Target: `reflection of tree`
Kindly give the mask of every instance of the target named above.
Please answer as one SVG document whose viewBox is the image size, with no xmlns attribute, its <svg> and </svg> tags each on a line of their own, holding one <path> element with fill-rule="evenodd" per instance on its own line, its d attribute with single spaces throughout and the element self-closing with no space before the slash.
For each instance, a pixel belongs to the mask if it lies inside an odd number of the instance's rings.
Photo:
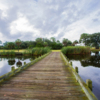
<svg viewBox="0 0 100 100">
<path fill-rule="evenodd" d="M 98 67 L 100 66 L 100 57 L 99 52 L 96 52 L 94 56 L 93 54 L 90 58 L 91 59 L 83 60 L 81 61 L 81 65 L 85 67 L 89 66 L 93 66 Z"/>
<path fill-rule="evenodd" d="M 69 58 L 69 60 L 79 60 L 77 61 L 90 58 L 90 55 L 86 54 L 88 55 L 67 55 L 67 58 Z"/>
<path fill-rule="evenodd" d="M 20 61 L 19 60 L 16 64 L 17 68 L 18 67 L 22 66 L 22 62 Z"/>
<path fill-rule="evenodd" d="M 9 65 L 14 65 L 15 63 L 15 59 L 9 59 L 8 62 Z"/>
</svg>

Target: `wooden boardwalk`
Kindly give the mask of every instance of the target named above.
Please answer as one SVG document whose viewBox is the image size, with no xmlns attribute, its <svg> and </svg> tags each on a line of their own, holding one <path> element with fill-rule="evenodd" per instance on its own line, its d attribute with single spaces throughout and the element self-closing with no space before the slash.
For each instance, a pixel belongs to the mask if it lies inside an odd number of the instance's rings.
<svg viewBox="0 0 100 100">
<path fill-rule="evenodd" d="M 65 68 L 64 64 L 60 56 L 60 52 L 53 52 L 46 57 L 40 61 L 33 65 L 27 69 L 23 71 L 14 77 L 10 79 L 11 80 L 5 82 L 1 87 L 0 85 L 0 100 L 88 100 L 88 99 L 82 89 L 78 82 L 76 82 L 76 80 L 69 68 L 70 67 L 67 67 Z"/>
</svg>

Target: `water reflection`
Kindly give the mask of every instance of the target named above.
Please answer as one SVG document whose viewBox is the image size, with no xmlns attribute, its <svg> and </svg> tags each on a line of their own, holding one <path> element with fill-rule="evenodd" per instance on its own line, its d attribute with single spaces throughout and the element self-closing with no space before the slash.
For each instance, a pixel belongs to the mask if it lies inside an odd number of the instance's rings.
<svg viewBox="0 0 100 100">
<path fill-rule="evenodd" d="M 10 57 L 4 56 L 0 56 L 0 76 L 5 74 L 11 71 L 11 67 L 14 66 L 16 67 L 14 68 L 17 68 L 25 64 L 23 63 L 25 62 L 27 63 L 35 59 L 35 57 L 33 56 L 17 56 L 13 57 L 15 56 Z"/>
<path fill-rule="evenodd" d="M 81 61 L 82 66 L 87 67 L 89 66 L 100 67 L 100 56 L 99 52 L 97 52 L 93 55 L 91 55 L 91 57 L 89 59 L 85 60 L 85 59 Z"/>
<path fill-rule="evenodd" d="M 19 60 L 16 64 L 17 68 L 18 67 L 22 66 L 22 62 Z"/>
<path fill-rule="evenodd" d="M 14 65 L 15 63 L 15 59 L 9 59 L 8 61 L 8 65 Z"/>
<path fill-rule="evenodd" d="M 71 60 L 73 64 L 74 69 L 76 66 L 79 68 L 79 74 L 84 81 L 85 83 L 86 81 L 86 79 L 91 79 L 93 83 L 93 93 L 97 96 L 98 100 L 100 100 L 100 52 L 92 52 L 91 55 L 67 55 L 67 59 L 68 57 L 70 62 Z"/>
</svg>

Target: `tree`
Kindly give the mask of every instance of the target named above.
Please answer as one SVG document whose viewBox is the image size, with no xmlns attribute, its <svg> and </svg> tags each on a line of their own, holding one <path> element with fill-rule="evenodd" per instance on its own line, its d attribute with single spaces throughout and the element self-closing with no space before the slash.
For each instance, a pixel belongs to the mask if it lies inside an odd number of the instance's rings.
<svg viewBox="0 0 100 100">
<path fill-rule="evenodd" d="M 36 41 L 36 47 L 43 47 L 43 42 L 42 38 L 37 38 Z"/>
<path fill-rule="evenodd" d="M 51 42 L 56 42 L 56 39 L 53 37 L 49 38 L 53 41 Z"/>
<path fill-rule="evenodd" d="M 96 49 L 99 49 L 100 41 L 100 32 L 91 34 L 84 33 L 82 34 L 79 41 L 81 42 L 82 40 L 84 44 L 85 42 L 85 45 L 90 46 L 95 46 Z"/>
<path fill-rule="evenodd" d="M 18 38 L 15 42 L 18 47 L 18 53 L 19 51 L 19 47 L 21 43 L 21 40 L 19 39 Z"/>
<path fill-rule="evenodd" d="M 47 42 L 43 42 L 45 43 L 43 44 L 45 47 L 49 45 L 48 44 Z"/>
<path fill-rule="evenodd" d="M 72 45 L 75 46 L 75 44 L 79 43 L 77 42 L 79 41 L 75 40 Z"/>
<path fill-rule="evenodd" d="M 66 39 L 64 38 L 62 42 L 64 46 L 67 46 L 68 39 Z"/>
<path fill-rule="evenodd" d="M 16 45 L 12 42 L 8 42 L 7 45 L 8 48 L 13 49 L 15 46 Z"/>
</svg>

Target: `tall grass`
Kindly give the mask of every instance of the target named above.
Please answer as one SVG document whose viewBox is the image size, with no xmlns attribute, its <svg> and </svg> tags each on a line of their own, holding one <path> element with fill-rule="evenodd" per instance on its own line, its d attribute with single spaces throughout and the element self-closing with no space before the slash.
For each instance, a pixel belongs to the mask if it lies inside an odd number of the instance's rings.
<svg viewBox="0 0 100 100">
<path fill-rule="evenodd" d="M 3 56 L 15 56 L 15 52 L 13 51 L 2 51 L 4 52 L 0 52 L 0 55 Z"/>
<path fill-rule="evenodd" d="M 48 47 L 43 48 L 41 47 L 42 48 L 36 47 L 32 49 L 27 49 L 26 52 L 25 50 L 23 54 L 26 55 L 34 55 L 35 56 L 42 55 L 49 52 L 50 50 L 50 48 Z"/>
<path fill-rule="evenodd" d="M 88 54 L 92 51 L 90 51 L 90 47 L 80 46 L 69 46 L 67 47 L 63 47 L 61 51 L 62 51 L 62 53 L 66 54 L 64 55 L 69 54 Z"/>
</svg>

